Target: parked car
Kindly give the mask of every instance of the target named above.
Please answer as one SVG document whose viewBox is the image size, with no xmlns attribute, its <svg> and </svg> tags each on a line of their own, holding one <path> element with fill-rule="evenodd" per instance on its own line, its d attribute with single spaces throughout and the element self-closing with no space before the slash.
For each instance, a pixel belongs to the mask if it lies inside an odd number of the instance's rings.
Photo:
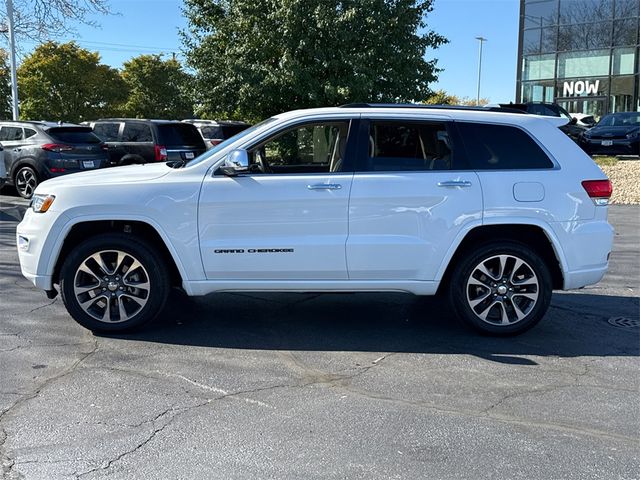
<svg viewBox="0 0 640 480">
<path fill-rule="evenodd" d="M 499 104 L 501 107 L 519 109 L 528 113 L 538 115 L 556 117 L 561 117 L 566 119 L 569 122 L 559 128 L 572 139 L 577 142 L 581 134 L 587 130 L 587 127 L 578 124 L 576 119 L 569 114 L 563 107 L 554 103 L 536 102 L 528 102 L 524 103 L 517 103 Z"/>
<path fill-rule="evenodd" d="M 26 199 L 31 198 L 37 185 L 44 180 L 62 175 L 88 170 L 92 170 L 108 166 L 108 158 L 105 145 L 88 127 L 80 125 L 39 121 L 0 121 L 0 141 L 4 148 L 4 164 L 7 174 L 7 183 L 14 185 L 19 195 Z"/>
<path fill-rule="evenodd" d="M 402 291 L 420 295 L 444 294 L 458 317 L 481 332 L 500 335 L 518 334 L 538 323 L 548 309 L 553 289 L 573 289 L 599 282 L 606 271 L 614 233 L 606 218 L 611 183 L 596 164 L 551 122 L 536 116 L 474 109 L 365 105 L 295 111 L 278 115 L 248 129 L 190 162 L 137 166 L 49 181 L 37 189 L 33 204 L 17 228 L 18 251 L 23 275 L 54 299 L 58 284 L 67 310 L 78 323 L 94 331 L 124 331 L 144 325 L 160 314 L 171 286 L 179 286 L 190 296 L 219 291 L 317 291 L 321 292 Z"/>
<path fill-rule="evenodd" d="M 155 162 L 176 161 L 186 161 L 194 158 L 203 153 L 206 149 L 203 139 L 195 126 L 178 121 L 137 119 L 117 118 L 102 119 L 85 123 L 93 128 L 94 133 L 104 141 L 108 148 L 110 163 L 114 166 Z"/>
<path fill-rule="evenodd" d="M 205 141 L 207 148 L 211 148 L 252 126 L 246 122 L 236 121 L 218 121 L 198 119 L 188 119 L 183 121 L 183 122 L 195 125 Z"/>
<path fill-rule="evenodd" d="M 597 122 L 594 116 L 595 115 L 580 113 L 570 113 L 571 117 L 576 119 L 576 125 L 582 126 L 586 128 L 590 128 L 594 126 Z"/>
<path fill-rule="evenodd" d="M 604 115 L 597 124 L 582 135 L 579 142 L 581 147 L 589 154 L 620 155 L 640 155 L 640 112 L 621 112 Z"/>
</svg>

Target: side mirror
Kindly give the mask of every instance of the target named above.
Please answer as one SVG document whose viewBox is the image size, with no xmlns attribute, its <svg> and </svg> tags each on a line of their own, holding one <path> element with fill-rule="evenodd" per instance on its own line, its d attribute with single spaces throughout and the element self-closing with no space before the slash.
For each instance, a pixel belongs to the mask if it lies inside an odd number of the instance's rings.
<svg viewBox="0 0 640 480">
<path fill-rule="evenodd" d="M 569 123 L 572 125 L 576 125 L 577 123 L 577 119 L 576 117 L 572 117 Z"/>
<path fill-rule="evenodd" d="M 243 149 L 237 149 L 230 152 L 225 160 L 224 165 L 218 169 L 223 174 L 229 176 L 237 176 L 239 173 L 246 172 L 248 168 L 249 162 L 248 152 Z"/>
</svg>

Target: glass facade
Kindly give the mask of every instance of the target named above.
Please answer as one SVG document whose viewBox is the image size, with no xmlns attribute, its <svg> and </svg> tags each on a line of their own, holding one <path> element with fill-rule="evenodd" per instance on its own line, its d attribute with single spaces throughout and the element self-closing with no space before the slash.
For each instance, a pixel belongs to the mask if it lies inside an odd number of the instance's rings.
<svg viewBox="0 0 640 480">
<path fill-rule="evenodd" d="M 586 113 L 598 116 L 609 112 L 624 111 L 640 111 L 640 0 L 521 0 L 520 19 L 519 55 L 516 100 L 520 102 L 541 101 L 558 103 L 572 113 Z"/>
</svg>

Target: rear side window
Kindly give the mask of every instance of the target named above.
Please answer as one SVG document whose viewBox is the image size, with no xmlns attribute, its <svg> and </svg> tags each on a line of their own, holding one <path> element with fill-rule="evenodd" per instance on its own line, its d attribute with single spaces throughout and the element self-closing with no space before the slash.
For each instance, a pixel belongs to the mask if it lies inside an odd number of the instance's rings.
<svg viewBox="0 0 640 480">
<path fill-rule="evenodd" d="M 158 131 L 159 135 L 158 142 L 159 144 L 170 148 L 173 147 L 181 147 L 185 146 L 201 148 L 205 148 L 204 142 L 202 137 L 195 126 L 190 124 L 177 123 L 175 124 L 162 124 L 158 125 Z"/>
<path fill-rule="evenodd" d="M 37 132 L 35 130 L 28 128 L 24 128 L 24 138 L 26 139 L 36 135 Z"/>
<path fill-rule="evenodd" d="M 52 128 L 47 131 L 48 135 L 57 142 L 68 143 L 88 143 L 90 144 L 101 143 L 101 140 L 93 132 L 91 128 L 87 127 L 59 127 L 57 128 Z"/>
<path fill-rule="evenodd" d="M 136 123 L 126 122 L 124 128 L 122 142 L 153 142 L 150 126 L 146 124 L 134 122 Z"/>
<path fill-rule="evenodd" d="M 418 171 L 451 170 L 453 161 L 453 146 L 445 124 L 436 122 L 374 121 L 370 125 L 369 132 L 366 171 Z"/>
<path fill-rule="evenodd" d="M 525 131 L 513 126 L 472 123 L 468 122 L 458 122 L 457 126 L 462 137 L 467 151 L 467 156 L 471 169 L 476 170 L 530 169 L 536 169 L 553 168 L 553 163 L 542 149 Z"/>
<path fill-rule="evenodd" d="M 94 133 L 100 138 L 104 141 L 109 142 L 113 142 L 118 140 L 118 136 L 120 125 L 119 123 L 96 123 L 93 128 Z"/>
<path fill-rule="evenodd" d="M 10 141 L 21 140 L 23 134 L 22 129 L 23 128 L 19 127 L 4 126 L 0 128 L 0 141 Z"/>
</svg>

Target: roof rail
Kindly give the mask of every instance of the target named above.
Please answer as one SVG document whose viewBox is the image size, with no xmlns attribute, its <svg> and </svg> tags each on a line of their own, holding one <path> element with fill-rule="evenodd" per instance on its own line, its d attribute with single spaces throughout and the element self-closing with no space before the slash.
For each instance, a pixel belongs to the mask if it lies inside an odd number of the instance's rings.
<svg viewBox="0 0 640 480">
<path fill-rule="evenodd" d="M 415 104 L 374 103 L 352 103 L 350 104 L 340 105 L 339 108 L 406 108 L 432 110 L 453 110 L 476 111 L 485 111 L 508 113 L 526 114 L 527 113 L 519 109 L 497 106 L 477 106 L 455 105 L 437 105 Z"/>
</svg>

